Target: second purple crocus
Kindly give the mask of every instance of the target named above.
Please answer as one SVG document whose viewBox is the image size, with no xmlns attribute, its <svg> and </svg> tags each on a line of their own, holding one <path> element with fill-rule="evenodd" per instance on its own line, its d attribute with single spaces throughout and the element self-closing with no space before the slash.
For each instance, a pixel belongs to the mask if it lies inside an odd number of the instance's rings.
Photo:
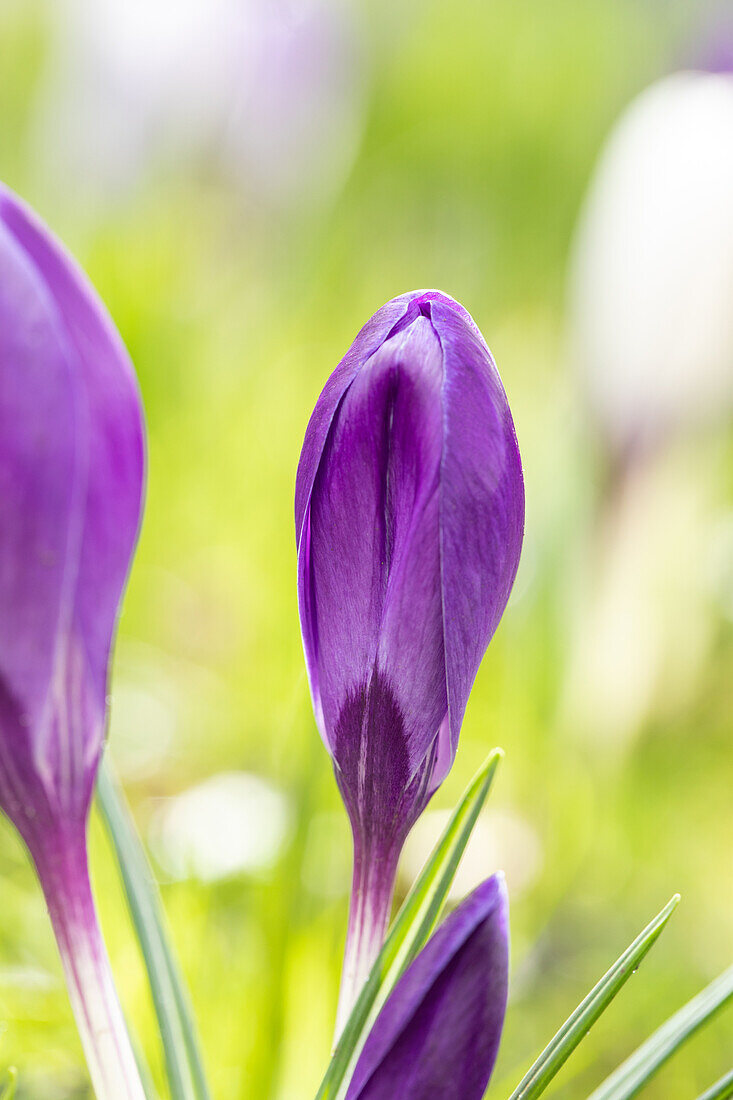
<svg viewBox="0 0 733 1100">
<path fill-rule="evenodd" d="M 479 886 L 442 924 L 397 983 L 370 1032 L 351 1079 L 345 1100 L 426 1100 L 482 1100 L 497 1057 L 507 1004 L 509 959 L 508 901 L 503 875 L 499 872 Z"/>
<path fill-rule="evenodd" d="M 144 432 L 141 401 L 132 365 L 104 306 L 76 264 L 31 210 L 0 184 L 0 624 L 0 807 L 19 830 L 36 866 L 59 947 L 73 1007 L 98 1100 L 144 1100 L 144 1092 L 115 990 L 91 892 L 86 847 L 87 818 L 105 734 L 109 659 L 121 599 L 139 528 L 144 484 Z"/>
<path fill-rule="evenodd" d="M 418 291 L 388 301 L 366 324 L 324 388 L 308 425 L 297 475 L 295 509 L 300 617 L 307 667 L 317 723 L 330 754 L 351 823 L 354 842 L 354 874 L 339 1018 L 341 1026 L 380 948 L 389 918 L 397 863 L 407 833 L 451 767 L 468 698 L 479 664 L 507 603 L 519 561 L 524 526 L 524 495 L 521 465 L 511 413 L 494 361 L 478 328 L 464 308 L 439 291 Z"/>
</svg>

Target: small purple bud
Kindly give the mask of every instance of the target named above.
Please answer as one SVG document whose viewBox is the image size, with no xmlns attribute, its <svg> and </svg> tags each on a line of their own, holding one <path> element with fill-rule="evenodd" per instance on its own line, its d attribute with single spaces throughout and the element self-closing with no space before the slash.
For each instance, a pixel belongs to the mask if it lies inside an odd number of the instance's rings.
<svg viewBox="0 0 733 1100">
<path fill-rule="evenodd" d="M 499 873 L 481 885 L 447 918 L 397 984 L 378 1017 L 358 1061 L 345 1100 L 425 1100 L 428 1096 L 445 1100 L 481 1100 L 493 1070 L 499 1046 L 507 1003 L 509 951 L 508 905 L 503 875 Z"/>
<path fill-rule="evenodd" d="M 139 529 L 144 475 L 144 434 L 141 403 L 132 366 L 107 313 L 82 273 L 44 226 L 11 192 L 0 185 L 0 507 L 3 519 L 0 528 L 0 807 L 16 826 L 36 863 L 64 964 L 71 997 L 98 1097 L 143 1097 L 95 914 L 87 870 L 86 823 L 105 730 L 108 664 L 119 604 Z"/>
<path fill-rule="evenodd" d="M 456 301 L 437 291 L 417 291 L 391 300 L 366 324 L 325 386 L 307 428 L 297 476 L 295 509 L 301 627 L 314 709 L 351 822 L 354 840 L 354 881 L 340 1013 L 341 1023 L 379 950 L 389 917 L 397 861 L 407 833 L 452 765 L 468 696 L 481 660 L 505 608 L 517 569 L 523 536 L 524 496 L 521 464 L 510 410 L 494 361 L 474 321 Z"/>
</svg>

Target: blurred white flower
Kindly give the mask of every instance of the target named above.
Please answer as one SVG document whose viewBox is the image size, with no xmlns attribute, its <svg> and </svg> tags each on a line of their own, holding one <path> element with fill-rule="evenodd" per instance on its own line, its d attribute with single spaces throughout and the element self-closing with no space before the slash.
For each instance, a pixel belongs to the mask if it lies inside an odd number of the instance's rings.
<svg viewBox="0 0 733 1100">
<path fill-rule="evenodd" d="M 50 70 L 40 105 L 39 130 L 42 154 L 69 187 L 80 186 L 83 192 L 121 194 L 134 182 L 152 157 L 187 154 L 209 136 L 228 100 L 239 21 L 237 0 L 58 0 L 54 10 L 58 20 Z"/>
<path fill-rule="evenodd" d="M 623 114 L 606 145 L 592 181 L 576 239 L 571 271 L 570 322 L 572 350 L 597 415 L 617 453 L 635 444 L 651 442 L 674 431 L 729 414 L 733 398 L 733 78 L 729 74 L 681 72 L 661 80 L 642 93 Z"/>
<path fill-rule="evenodd" d="M 448 896 L 451 902 L 459 901 L 497 870 L 504 870 L 511 897 L 515 898 L 532 886 L 541 870 L 543 861 L 541 844 L 538 834 L 528 821 L 515 812 L 503 809 L 485 811 L 479 818 L 469 840 Z M 409 890 L 425 864 L 451 816 L 449 810 L 428 810 L 417 822 L 407 839 L 400 864 L 400 880 L 404 891 Z"/>
<path fill-rule="evenodd" d="M 71 193 L 100 199 L 124 195 L 145 173 L 166 162 L 178 171 L 195 155 L 226 165 L 269 199 L 330 194 L 345 178 L 359 142 L 362 117 L 362 50 L 351 3 L 331 0 L 59 0 L 53 9 L 58 19 L 47 78 L 40 97 L 37 130 L 40 164 Z"/>
<path fill-rule="evenodd" d="M 672 74 L 644 91 L 624 113 L 609 138 L 591 183 L 572 254 L 570 285 L 570 335 L 573 356 L 614 461 L 614 478 L 586 547 L 586 559 L 575 579 L 578 599 L 562 719 L 576 729 L 610 745 L 623 746 L 653 717 L 668 716 L 692 698 L 712 639 L 713 617 L 708 593 L 716 486 L 711 455 L 687 446 L 686 439 L 695 429 L 729 421 L 733 406 L 733 75 L 725 72 L 686 72 Z"/>
<path fill-rule="evenodd" d="M 216 775 L 159 805 L 151 822 L 149 834 L 150 847 L 163 870 L 174 879 L 193 877 L 208 882 L 244 873 L 255 875 L 264 873 L 274 866 L 282 853 L 291 828 L 292 815 L 290 803 L 284 793 L 263 777 L 244 772 L 229 772 Z"/>
<path fill-rule="evenodd" d="M 269 0 L 253 7 L 229 124 L 227 145 L 232 162 L 246 184 L 267 200 L 278 204 L 322 202 L 343 186 L 358 150 L 364 122 L 364 54 L 354 6 L 346 0 Z"/>
</svg>

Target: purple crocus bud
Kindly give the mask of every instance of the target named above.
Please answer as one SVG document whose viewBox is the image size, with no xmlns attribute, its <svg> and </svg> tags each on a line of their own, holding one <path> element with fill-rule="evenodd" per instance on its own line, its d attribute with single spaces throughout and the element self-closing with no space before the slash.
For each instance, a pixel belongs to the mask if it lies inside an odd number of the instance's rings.
<svg viewBox="0 0 733 1100">
<path fill-rule="evenodd" d="M 497 1057 L 507 1003 L 509 950 L 508 905 L 503 875 L 499 873 L 478 887 L 440 927 L 397 984 L 378 1017 L 358 1061 L 345 1100 L 425 1100 L 482 1100 Z"/>
<path fill-rule="evenodd" d="M 354 879 L 339 1019 L 341 1024 L 380 947 L 388 921 L 397 861 L 405 836 L 452 765 L 468 696 L 481 660 L 506 605 L 518 565 L 523 533 L 524 499 L 521 465 L 511 414 L 493 359 L 474 321 L 456 301 L 437 291 L 418 291 L 391 300 L 366 324 L 325 386 L 307 428 L 297 476 L 295 508 L 301 629 L 314 709 L 351 822 L 354 841 Z"/>
<path fill-rule="evenodd" d="M 141 403 L 132 366 L 106 311 L 79 269 L 37 218 L 8 190 L 0 186 L 0 629 L 0 806 L 18 829 L 36 864 L 60 950 L 72 1002 L 98 1098 L 139 1099 L 143 1094 L 97 922 L 87 869 L 86 822 L 105 731 L 108 663 L 118 609 L 138 531 L 144 474 L 144 441 Z"/>
</svg>

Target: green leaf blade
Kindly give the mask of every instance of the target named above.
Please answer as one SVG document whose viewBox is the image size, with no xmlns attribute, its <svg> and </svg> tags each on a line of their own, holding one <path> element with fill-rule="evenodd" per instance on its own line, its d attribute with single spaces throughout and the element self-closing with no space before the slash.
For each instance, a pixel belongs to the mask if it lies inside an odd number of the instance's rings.
<svg viewBox="0 0 733 1100">
<path fill-rule="evenodd" d="M 426 942 L 438 919 L 461 858 L 485 801 L 503 753 L 496 748 L 489 756 L 464 794 L 441 837 L 395 919 L 378 958 L 344 1028 L 331 1061 L 317 1095 L 317 1100 L 343 1100 L 352 1074 L 371 1028 L 395 984 Z"/>
<path fill-rule="evenodd" d="M 639 1091 L 674 1053 L 698 1030 L 733 999 L 733 965 L 670 1018 L 594 1091 L 588 1100 L 625 1100 L 636 1095 Z"/>
<path fill-rule="evenodd" d="M 541 1094 L 626 982 L 658 938 L 679 901 L 679 895 L 675 895 L 618 959 L 570 1016 L 540 1055 L 511 1095 L 510 1100 L 533 1100 Z"/>
<path fill-rule="evenodd" d="M 7 1079 L 3 1085 L 0 1094 L 0 1100 L 14 1100 L 16 1093 L 18 1082 L 18 1072 L 16 1068 L 11 1066 L 7 1070 Z"/>
<path fill-rule="evenodd" d="M 99 805 L 115 851 L 128 904 L 150 982 L 150 987 L 163 1045 L 168 1079 L 172 1100 L 211 1100 L 204 1071 L 196 1025 L 186 989 L 172 950 L 161 901 L 149 864 L 123 796 L 107 764 L 103 761 L 99 771 L 97 789 Z"/>
<path fill-rule="evenodd" d="M 732 1069 L 702 1094 L 698 1098 L 698 1100 L 729 1100 L 733 1095 L 733 1069 Z"/>
</svg>

